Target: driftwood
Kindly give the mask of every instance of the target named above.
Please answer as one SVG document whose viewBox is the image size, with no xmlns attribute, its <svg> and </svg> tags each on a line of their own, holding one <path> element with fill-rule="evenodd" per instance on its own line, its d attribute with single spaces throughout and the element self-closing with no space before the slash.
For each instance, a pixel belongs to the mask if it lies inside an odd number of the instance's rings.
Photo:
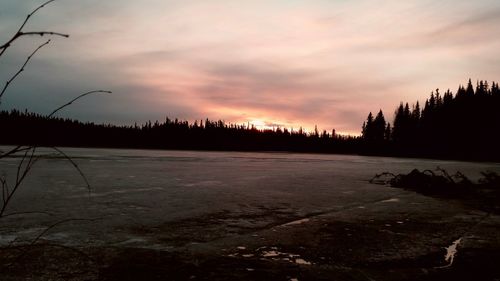
<svg viewBox="0 0 500 281">
<path fill-rule="evenodd" d="M 450 174 L 445 170 L 438 167 L 436 170 L 426 170 L 422 171 L 415 169 L 407 174 L 395 174 L 388 172 L 375 175 L 370 181 L 370 183 L 387 185 L 398 188 L 410 190 L 426 195 L 444 198 L 449 198 L 458 199 L 467 203 L 471 203 L 476 207 L 493 211 L 500 211 L 500 175 L 492 171 L 482 172 L 482 177 L 476 183 L 459 171 L 454 174 Z"/>
</svg>

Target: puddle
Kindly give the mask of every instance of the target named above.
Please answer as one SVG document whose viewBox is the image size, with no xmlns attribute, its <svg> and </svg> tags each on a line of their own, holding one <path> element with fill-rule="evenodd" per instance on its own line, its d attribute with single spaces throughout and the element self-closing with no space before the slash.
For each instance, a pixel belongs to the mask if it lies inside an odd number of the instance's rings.
<svg viewBox="0 0 500 281">
<path fill-rule="evenodd" d="M 450 263 L 446 266 L 451 266 L 458 251 L 457 248 L 458 246 L 461 242 L 462 238 L 460 238 L 456 240 L 448 247 L 446 247 L 447 252 L 445 256 L 445 261 Z"/>
<path fill-rule="evenodd" d="M 452 266 L 455 257 L 458 252 L 458 245 L 461 243 L 462 239 L 463 238 L 460 238 L 456 240 L 450 245 L 451 246 L 445 247 L 446 251 L 446 253 L 444 257 L 445 262 L 449 263 L 448 264 L 443 266 L 437 267 L 435 268 L 447 268 Z"/>
<path fill-rule="evenodd" d="M 260 258 L 262 260 L 283 261 L 300 265 L 312 265 L 313 263 L 302 258 L 301 258 L 299 254 L 288 253 L 279 251 L 277 247 L 272 247 L 265 246 L 254 249 L 254 253 L 245 253 L 237 252 L 230 254 L 228 254 L 225 256 L 239 258 L 237 257 L 250 258 Z M 239 246 L 235 249 L 242 250 L 246 250 L 246 248 L 242 246 Z"/>
<path fill-rule="evenodd" d="M 297 264 L 302 265 L 312 265 L 312 263 L 300 257 L 300 255 L 291 253 L 284 252 L 280 252 L 276 247 L 271 247 L 271 250 L 263 250 L 260 255 L 264 258 L 269 258 L 273 260 L 279 260 Z M 260 248 L 256 250 L 258 251 Z"/>
</svg>

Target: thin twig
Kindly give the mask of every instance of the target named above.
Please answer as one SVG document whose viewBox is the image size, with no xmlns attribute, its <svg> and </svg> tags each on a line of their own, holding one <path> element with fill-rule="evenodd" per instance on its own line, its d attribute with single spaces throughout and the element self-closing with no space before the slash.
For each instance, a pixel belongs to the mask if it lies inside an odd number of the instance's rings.
<svg viewBox="0 0 500 281">
<path fill-rule="evenodd" d="M 81 250 L 80 250 L 77 248 L 63 245 L 51 243 L 46 243 L 40 246 L 48 246 L 57 247 L 69 250 L 75 252 L 84 257 L 90 261 L 95 264 L 97 263 L 96 259 L 95 259 L 88 254 Z"/>
<path fill-rule="evenodd" d="M 2 206 L 6 203 L 6 199 L 9 193 L 9 190 L 8 183 L 5 177 L 0 177 L 0 182 L 2 185 Z"/>
<path fill-rule="evenodd" d="M 60 32 L 42 31 L 34 31 L 30 32 L 21 32 L 21 36 L 37 35 L 42 37 L 46 35 L 54 35 L 63 37 L 68 38 L 69 36 L 68 34 L 58 33 Z"/>
<path fill-rule="evenodd" d="M 51 40 L 49 38 L 49 40 L 37 47 L 27 58 L 24 63 L 18 71 L 7 81 L 2 90 L 0 93 L 0 105 L 1 103 L 1 99 L 5 93 L 10 84 L 24 71 L 26 66 L 34 55 L 42 48 L 50 43 Z"/>
<path fill-rule="evenodd" d="M 0 45 L 0 58 L 4 53 L 12 44 L 15 41 L 19 38 L 23 36 L 38 35 L 42 36 L 47 35 L 54 35 L 63 37 L 68 38 L 69 36 L 68 34 L 58 33 L 59 32 L 46 31 L 42 31 L 24 32 L 22 31 L 25 26 L 33 15 L 41 9 L 52 2 L 56 1 L 55 0 L 51 0 L 46 2 L 39 6 L 29 14 L 27 16 L 24 21 L 19 28 L 12 38 L 2 45 Z"/>
<path fill-rule="evenodd" d="M 0 155 L 0 159 L 14 154 L 20 152 L 24 152 L 21 160 L 17 168 L 15 183 L 11 191 L 5 192 L 6 184 L 2 178 L 2 187 L 3 203 L 0 207 L 0 219 L 4 216 L 7 206 L 13 197 L 19 187 L 36 161 L 40 159 L 41 156 L 35 156 L 35 152 L 38 146 L 35 145 L 25 147 L 21 146 L 18 146 L 6 153 Z M 84 180 L 90 196 L 91 190 L 91 186 L 86 176 L 76 163 L 65 153 L 61 150 L 55 147 L 50 147 L 57 152 L 70 162 Z M 80 99 L 88 95 L 96 93 L 111 93 L 111 91 L 99 90 L 87 92 L 80 95 L 63 105 L 57 108 L 48 115 L 48 118 L 53 117 L 56 113 Z M 26 159 L 28 162 L 25 164 Z"/>
<path fill-rule="evenodd" d="M 19 254 L 13 262 L 12 264 L 19 261 L 21 258 L 25 256 L 28 251 L 33 245 L 39 241 L 41 237 L 42 237 L 52 229 L 64 223 L 70 222 L 73 221 L 88 221 L 90 222 L 99 220 L 102 218 L 95 218 L 93 219 L 67 219 L 61 220 L 55 223 L 54 223 L 46 228 L 38 235 L 28 244 L 23 246 L 27 248 Z"/>
<path fill-rule="evenodd" d="M 0 154 L 0 159 L 5 158 L 9 156 L 17 153 L 22 151 L 31 149 L 31 147 L 25 147 L 24 149 L 22 145 L 19 145 L 9 151 L 2 154 Z"/>
<path fill-rule="evenodd" d="M 48 212 L 38 211 L 29 211 L 25 212 L 16 212 L 3 215 L 3 217 L 16 216 L 21 215 L 38 214 L 50 216 L 54 216 L 54 214 Z"/>
<path fill-rule="evenodd" d="M 18 33 L 22 31 L 22 30 L 29 20 L 36 12 L 52 2 L 56 1 L 54 0 L 50 0 L 44 3 L 39 6 L 29 14 L 28 14 L 26 18 L 18 30 Z"/>
<path fill-rule="evenodd" d="M 88 95 L 90 95 L 96 93 L 113 93 L 110 91 L 100 90 L 97 90 L 93 91 L 87 92 L 78 96 L 67 103 L 59 107 L 50 113 L 47 117 L 49 118 L 53 117 L 56 113 L 68 106 L 72 104 L 74 102 Z"/>
<path fill-rule="evenodd" d="M 21 175 L 21 170 L 23 166 L 24 162 L 28 156 L 29 150 L 27 150 L 22 157 L 20 162 L 18 166 L 17 165 L 16 178 L 16 184 L 18 183 Z"/>
<path fill-rule="evenodd" d="M 90 195 L 91 191 L 91 187 L 87 178 L 85 175 L 76 163 L 75 163 L 71 157 L 70 157 L 64 152 L 56 147 L 52 147 L 52 149 L 56 151 L 72 164 L 74 167 L 78 172 L 85 182 L 85 183 Z"/>
<path fill-rule="evenodd" d="M 434 177 L 435 176 L 437 175 L 431 170 L 427 169 L 423 171 L 422 170 L 421 174 L 425 174 L 428 173 L 430 175 Z M 418 169 L 417 172 L 419 172 Z"/>
<path fill-rule="evenodd" d="M 371 183 L 375 183 L 375 181 L 380 179 L 382 177 L 391 177 L 391 179 L 396 177 L 396 175 L 392 173 L 388 172 L 384 172 L 380 174 L 376 174 L 373 178 L 368 181 Z M 385 185 L 389 180 L 385 180 L 384 183 Z"/>
<path fill-rule="evenodd" d="M 29 246 L 31 246 L 34 244 L 42 237 L 48 232 L 52 229 L 64 223 L 76 221 L 88 221 L 88 222 L 100 220 L 102 218 L 96 218 L 92 219 L 67 219 L 61 220 L 55 223 L 54 223 L 48 227 L 38 235 L 30 242 Z"/>
<path fill-rule="evenodd" d="M 452 176 L 451 177 L 447 171 L 443 169 L 438 166 L 436 169 L 437 171 L 441 172 L 443 176 L 447 179 L 448 179 L 449 182 L 453 184 L 457 184 L 456 183 Z"/>
<path fill-rule="evenodd" d="M 25 153 L 22 158 L 20 163 L 17 168 L 16 179 L 12 190 L 7 193 L 7 197 L 5 198 L 0 210 L 0 218 L 2 218 L 6 210 L 9 203 L 24 180 L 33 166 L 39 159 L 39 157 L 35 155 L 36 150 L 37 146 L 32 146 L 30 156 L 28 157 L 29 150 L 25 151 Z M 23 164 L 28 158 L 28 161 L 25 165 L 23 170 Z"/>
<path fill-rule="evenodd" d="M 27 245 L 10 245 L 6 248 L 10 249 L 17 250 L 21 252 L 13 261 L 5 265 L 6 268 L 12 267 L 15 263 L 19 261 L 19 259 L 23 257 L 29 249 L 31 249 L 35 247 L 41 247 L 39 248 L 48 247 L 56 247 L 72 251 L 76 253 L 90 261 L 91 263 L 96 264 L 97 260 L 88 254 L 81 250 L 75 247 L 68 246 L 52 243 L 43 243 L 45 244 Z"/>
</svg>

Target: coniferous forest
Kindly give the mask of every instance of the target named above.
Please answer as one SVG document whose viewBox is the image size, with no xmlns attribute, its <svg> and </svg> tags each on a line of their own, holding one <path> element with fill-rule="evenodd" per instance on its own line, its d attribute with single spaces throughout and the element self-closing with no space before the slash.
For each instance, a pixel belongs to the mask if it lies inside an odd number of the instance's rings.
<svg viewBox="0 0 500 281">
<path fill-rule="evenodd" d="M 417 102 L 411 106 L 407 103 L 401 103 L 395 110 L 393 124 L 387 123 L 381 110 L 374 118 L 371 112 L 363 125 L 362 138 L 365 144 L 363 148 L 365 153 L 384 154 L 403 156 L 441 158 L 487 160 L 500 160 L 500 92 L 498 83 L 493 82 L 491 86 L 485 81 L 478 81 L 474 87 L 470 78 L 467 86 L 459 86 L 458 90 L 454 93 L 448 89 L 443 95 L 438 89 L 434 90 L 422 106 Z"/>
<path fill-rule="evenodd" d="M 374 116 L 371 112 L 362 126 L 362 133 L 359 137 L 336 135 L 335 131 L 307 133 L 301 129 L 294 131 L 283 128 L 276 128 L 272 130 L 260 130 L 250 125 L 229 124 L 222 121 L 201 120 L 190 123 L 186 121 L 166 118 L 163 122 L 148 122 L 142 125 L 122 126 L 107 124 L 84 123 L 79 121 L 53 117 L 49 118 L 38 114 L 16 110 L 0 112 L 1 145 L 25 144 L 48 146 L 102 147 L 127 148 L 175 149 L 212 150 L 259 151 L 279 151 L 356 154 L 477 160 L 500 161 L 500 92 L 498 83 L 489 84 L 485 81 L 478 81 L 474 87 L 470 79 L 466 86 L 460 86 L 455 94 L 449 90 L 442 94 L 437 88 L 421 106 L 418 101 L 413 104 L 401 103 L 396 108 L 392 124 L 381 110 Z"/>
<path fill-rule="evenodd" d="M 0 126 L 5 134 L 1 139 L 1 144 L 27 144 L 43 146 L 109 147 L 122 148 L 215 150 L 250 151 L 286 151 L 309 152 L 344 153 L 357 153 L 354 149 L 359 141 L 359 137 L 341 136 L 325 131 L 321 132 L 308 133 L 302 130 L 292 131 L 285 128 L 276 128 L 272 130 L 259 130 L 253 126 L 245 125 L 228 124 L 223 121 L 202 120 L 191 123 L 176 119 L 172 120 L 167 117 L 164 122 L 148 122 L 142 125 L 124 126 L 118 126 L 107 124 L 83 123 L 75 120 L 59 118 L 50 118 L 25 111 L 12 110 L 0 112 Z"/>
</svg>

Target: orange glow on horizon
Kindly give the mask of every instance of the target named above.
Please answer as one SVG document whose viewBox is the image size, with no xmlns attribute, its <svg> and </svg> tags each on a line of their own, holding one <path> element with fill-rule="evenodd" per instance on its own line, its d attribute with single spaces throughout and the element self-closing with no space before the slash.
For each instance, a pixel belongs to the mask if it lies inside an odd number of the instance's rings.
<svg viewBox="0 0 500 281">
<path fill-rule="evenodd" d="M 304 132 L 310 134 L 314 133 L 316 124 L 320 134 L 325 130 L 331 135 L 333 129 L 335 130 L 337 135 L 348 136 L 360 136 L 361 127 L 358 131 L 339 130 L 336 128 L 328 128 L 327 124 L 317 123 L 313 120 L 290 119 L 283 116 L 278 116 L 272 112 L 263 110 L 256 110 L 252 108 L 242 108 L 222 107 L 212 103 L 207 109 L 208 116 L 212 116 L 213 119 L 223 120 L 227 123 L 235 124 L 252 127 L 253 126 L 259 130 L 265 130 L 286 129 L 291 132 L 298 132 L 300 129 Z"/>
<path fill-rule="evenodd" d="M 253 119 L 248 122 L 249 124 L 259 130 L 270 130 L 274 129 L 273 127 L 266 125 L 270 123 L 268 123 L 262 120 L 258 119 Z"/>
</svg>

